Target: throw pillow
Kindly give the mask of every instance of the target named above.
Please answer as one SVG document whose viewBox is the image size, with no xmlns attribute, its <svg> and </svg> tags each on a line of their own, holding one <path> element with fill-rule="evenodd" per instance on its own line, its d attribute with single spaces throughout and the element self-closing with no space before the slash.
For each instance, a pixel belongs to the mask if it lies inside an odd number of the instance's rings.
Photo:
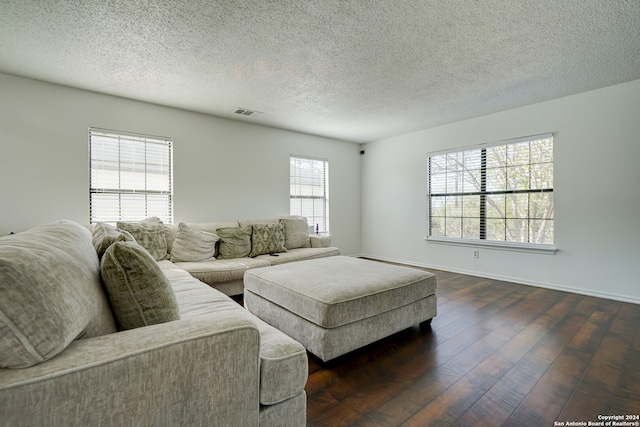
<svg viewBox="0 0 640 427">
<path fill-rule="evenodd" d="M 305 217 L 286 217 L 279 220 L 284 225 L 285 231 L 285 246 L 287 249 L 306 248 L 311 247 L 309 233 L 309 226 Z"/>
<path fill-rule="evenodd" d="M 112 244 L 118 241 L 135 241 L 135 238 L 128 232 L 124 230 L 120 230 L 109 224 L 101 222 L 99 222 L 94 225 L 92 235 L 92 241 L 100 260 L 108 247 Z"/>
<path fill-rule="evenodd" d="M 155 260 L 162 260 L 167 258 L 167 245 L 164 227 L 164 225 L 161 221 L 153 222 L 146 220 L 144 221 L 135 223 L 133 222 L 117 222 L 117 228 L 123 230 L 128 231 L 135 239 L 137 243 L 146 249 L 153 256 Z"/>
<path fill-rule="evenodd" d="M 276 224 L 253 224 L 251 248 L 251 258 L 262 254 L 271 254 L 281 252 L 286 252 L 285 243 L 284 225 L 281 222 Z"/>
<path fill-rule="evenodd" d="M 179 319 L 179 310 L 175 295 L 168 279 L 149 252 L 141 246 L 133 242 L 116 242 L 107 249 L 101 261 L 101 273 L 116 320 L 121 330 L 132 329 L 144 326 L 167 322 Z"/>
<path fill-rule="evenodd" d="M 172 247 L 170 261 L 189 261 L 194 262 L 210 260 L 214 259 L 215 245 L 220 239 L 217 235 L 210 233 L 198 230 L 182 222 L 179 223 L 174 242 Z"/>
<path fill-rule="evenodd" d="M 250 225 L 244 227 L 224 228 L 217 229 L 216 233 L 220 238 L 220 243 L 219 250 L 221 259 L 229 259 L 246 257 L 250 255 L 251 251 L 251 238 L 252 226 Z"/>
</svg>

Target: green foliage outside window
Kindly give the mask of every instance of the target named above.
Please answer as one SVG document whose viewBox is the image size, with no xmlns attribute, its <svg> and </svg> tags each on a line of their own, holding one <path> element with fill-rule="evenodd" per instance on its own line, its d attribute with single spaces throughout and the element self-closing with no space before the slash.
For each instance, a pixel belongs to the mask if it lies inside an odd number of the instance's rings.
<svg viewBox="0 0 640 427">
<path fill-rule="evenodd" d="M 549 135 L 534 139 L 455 152 L 433 155 L 429 159 L 429 236 L 553 245 L 554 240 L 553 157 L 553 137 Z"/>
</svg>

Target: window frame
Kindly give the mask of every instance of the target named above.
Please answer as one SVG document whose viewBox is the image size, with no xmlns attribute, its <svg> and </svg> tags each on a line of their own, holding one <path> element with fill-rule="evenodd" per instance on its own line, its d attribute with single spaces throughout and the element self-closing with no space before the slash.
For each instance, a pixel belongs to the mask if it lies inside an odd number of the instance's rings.
<svg viewBox="0 0 640 427">
<path fill-rule="evenodd" d="M 321 158 L 291 154 L 289 158 L 290 173 L 289 182 L 290 192 L 289 190 L 290 210 L 289 208 L 290 215 L 298 215 L 306 217 L 309 226 L 313 228 L 313 233 L 316 233 L 316 223 L 319 227 L 318 234 L 329 235 L 330 231 L 329 209 L 330 205 L 329 198 L 329 160 L 325 158 Z M 323 195 L 313 195 L 299 194 L 294 194 L 293 188 L 300 183 L 294 183 L 294 177 L 291 172 L 292 170 L 292 161 L 295 160 L 313 162 L 322 162 L 322 168 L 323 172 L 322 181 Z M 312 203 L 312 215 L 306 215 L 301 206 L 299 211 L 294 211 L 293 206 L 294 200 L 305 200 L 322 201 L 322 210 L 321 214 L 316 214 L 315 209 L 315 203 Z M 322 221 L 316 222 L 315 218 L 322 217 Z"/>
<path fill-rule="evenodd" d="M 173 140 L 169 137 L 158 136 L 93 127 L 89 127 L 88 131 L 89 153 L 89 224 L 100 222 L 114 224 L 119 221 L 138 221 L 151 217 L 159 217 L 165 224 L 173 224 Z M 97 213 L 97 195 L 117 195 L 117 209 L 110 215 Z M 108 170 L 117 171 L 118 183 L 113 186 L 107 186 L 94 183 L 94 178 L 98 176 L 99 170 Z M 108 158 L 106 153 L 98 158 L 94 158 L 94 154 L 98 149 L 96 141 L 100 138 L 113 144 L 110 148 L 117 151 L 116 160 Z M 140 196 L 144 196 L 142 213 L 138 215 L 133 215 L 123 212 L 123 198 L 137 199 L 133 204 L 140 203 Z M 134 179 L 130 177 L 131 185 L 123 181 L 123 177 L 127 172 L 131 175 L 137 174 L 137 178 L 144 177 L 144 188 L 140 188 L 133 183 Z M 132 158 L 127 161 L 122 161 L 125 153 L 121 148 L 123 143 L 128 141 L 132 144 L 127 147 Z M 163 209 L 154 209 L 153 203 L 149 200 L 149 196 L 159 197 Z M 140 162 L 133 152 L 143 147 L 144 160 Z M 163 181 L 160 185 L 160 189 L 151 187 L 159 185 L 151 183 L 151 178 L 159 178 Z M 155 163 L 148 158 L 152 155 L 159 156 L 162 160 Z M 102 167 L 94 167 L 94 161 L 102 163 Z M 140 206 L 136 205 L 131 211 L 137 213 Z M 154 168 L 162 171 L 154 173 L 150 171 Z M 149 150 L 152 146 L 156 150 Z M 111 167 L 107 166 L 110 161 Z"/>
<path fill-rule="evenodd" d="M 517 138 L 428 153 L 427 158 L 427 192 L 426 196 L 427 208 L 427 231 L 425 240 L 430 243 L 464 246 L 481 247 L 504 250 L 530 252 L 548 254 L 554 254 L 557 250 L 555 243 L 555 228 L 552 232 L 553 243 L 537 243 L 513 241 L 494 240 L 486 239 L 486 222 L 487 218 L 486 197 L 490 195 L 503 194 L 522 194 L 551 193 L 552 197 L 555 190 L 555 182 L 553 182 L 555 141 L 553 141 L 553 132 Z M 434 235 L 432 227 L 432 205 L 433 201 L 432 190 L 432 159 L 437 156 L 455 154 L 462 155 L 476 151 L 480 151 L 480 189 L 473 192 L 460 192 L 450 196 L 471 195 L 479 196 L 479 238 L 457 237 L 452 237 L 444 235 Z M 550 161 L 552 170 L 552 183 L 551 188 L 531 188 L 530 182 L 527 189 L 517 189 L 493 191 L 487 190 L 487 163 L 486 150 L 493 147 L 512 146 L 520 143 L 546 139 L 552 139 L 552 157 Z M 433 192 L 439 198 L 450 194 Z M 526 165 L 530 168 L 533 163 L 530 158 Z M 555 214 L 550 219 L 555 227 Z M 521 220 L 530 221 L 535 218 L 528 217 Z M 505 212 L 503 220 L 509 219 Z M 460 216 L 461 220 L 466 217 Z"/>
</svg>

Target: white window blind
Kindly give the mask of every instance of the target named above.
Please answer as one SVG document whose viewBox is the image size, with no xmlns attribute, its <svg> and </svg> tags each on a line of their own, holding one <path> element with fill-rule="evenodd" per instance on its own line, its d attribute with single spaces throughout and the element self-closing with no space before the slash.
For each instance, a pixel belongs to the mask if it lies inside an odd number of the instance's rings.
<svg viewBox="0 0 640 427">
<path fill-rule="evenodd" d="M 329 201 L 328 178 L 328 160 L 308 158 L 296 156 L 290 156 L 290 215 L 300 215 L 306 217 L 310 226 L 316 227 L 320 233 L 329 233 Z"/>
<path fill-rule="evenodd" d="M 119 132 L 94 128 L 89 128 L 90 162 L 90 223 L 100 222 L 137 221 L 153 216 L 159 217 L 163 222 L 171 224 L 173 220 L 172 205 L 172 141 L 167 138 Z"/>
<path fill-rule="evenodd" d="M 459 239 L 514 243 L 528 245 L 554 245 L 553 154 L 553 135 L 546 134 L 479 146 L 461 151 L 453 151 L 429 155 L 428 163 L 428 238 L 443 239 Z"/>
</svg>

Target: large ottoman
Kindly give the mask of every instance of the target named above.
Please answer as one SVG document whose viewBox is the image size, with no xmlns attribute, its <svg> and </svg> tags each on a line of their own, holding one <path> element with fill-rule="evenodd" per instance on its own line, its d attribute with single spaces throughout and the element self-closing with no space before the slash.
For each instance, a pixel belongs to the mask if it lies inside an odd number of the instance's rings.
<svg viewBox="0 0 640 427">
<path fill-rule="evenodd" d="M 303 344 L 306 349 L 324 361 L 329 360 L 419 323 L 430 321 L 437 314 L 436 277 L 432 272 L 345 256 L 323 258 L 254 269 L 246 271 L 244 277 L 244 298 L 246 309 Z"/>
</svg>

